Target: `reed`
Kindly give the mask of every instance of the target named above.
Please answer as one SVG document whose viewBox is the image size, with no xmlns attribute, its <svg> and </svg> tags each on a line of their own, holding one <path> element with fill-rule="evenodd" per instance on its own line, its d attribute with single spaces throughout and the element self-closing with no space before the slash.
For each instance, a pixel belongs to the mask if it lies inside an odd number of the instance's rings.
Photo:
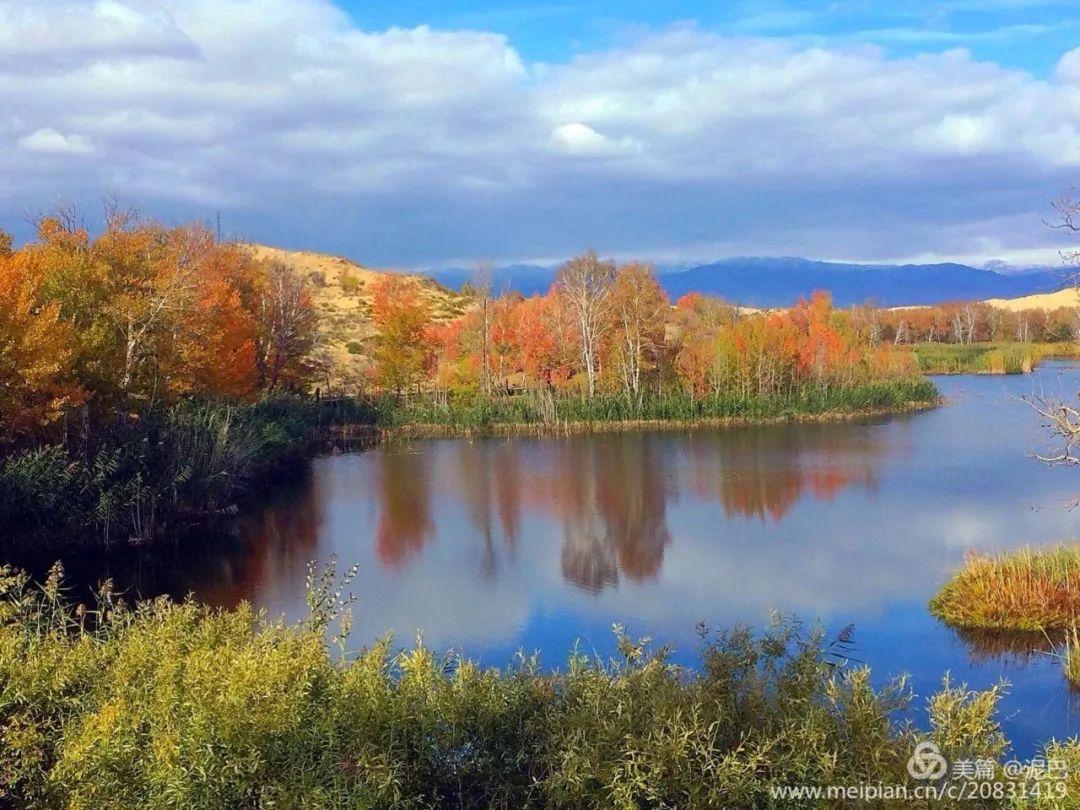
<svg viewBox="0 0 1080 810">
<path fill-rule="evenodd" d="M 949 624 L 957 627 L 1033 631 L 1063 630 L 1072 627 L 1080 617 L 1080 545 L 1063 545 L 1047 549 L 1026 548 L 996 555 L 970 554 L 963 566 L 930 601 L 930 611 Z"/>
<path fill-rule="evenodd" d="M 916 346 L 915 351 L 920 371 L 925 374 L 943 375 L 960 374 L 1015 374 L 1030 373 L 1044 360 L 1050 358 L 1074 358 L 1080 356 L 1080 343 L 1041 343 L 995 342 L 991 343 L 959 344 L 927 343 Z"/>
<path fill-rule="evenodd" d="M 1080 687 L 1080 632 L 1074 624 L 1066 634 L 1066 639 L 1064 659 L 1064 669 L 1066 678 L 1073 686 Z"/>
<path fill-rule="evenodd" d="M 247 404 L 189 400 L 130 421 L 117 421 L 99 431 L 86 446 L 48 445 L 15 452 L 0 462 L 0 545 L 30 542 L 55 548 L 67 546 L 106 546 L 116 543 L 149 543 L 183 524 L 231 512 L 243 497 L 293 468 L 293 462 L 315 450 L 320 429 L 342 419 L 361 421 L 367 417 L 358 406 L 325 408 L 311 398 L 280 394 Z"/>
<path fill-rule="evenodd" d="M 415 396 L 407 401 L 387 397 L 373 403 L 379 427 L 416 433 L 461 432 L 477 431 L 512 432 L 515 426 L 579 430 L 594 426 L 628 425 L 643 428 L 667 426 L 752 423 L 850 415 L 889 413 L 936 405 L 941 397 L 933 383 L 921 378 L 905 378 L 844 387 L 796 389 L 785 396 L 738 396 L 726 394 L 694 398 L 680 392 L 632 399 L 619 395 L 601 395 L 590 398 L 570 394 L 556 395 L 546 390 L 528 391 L 512 396 L 483 397 Z"/>
</svg>

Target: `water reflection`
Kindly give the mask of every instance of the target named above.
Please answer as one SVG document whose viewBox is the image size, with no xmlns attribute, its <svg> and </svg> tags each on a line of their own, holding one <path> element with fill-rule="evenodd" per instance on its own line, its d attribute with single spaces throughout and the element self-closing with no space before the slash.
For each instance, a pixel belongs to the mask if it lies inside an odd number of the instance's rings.
<svg viewBox="0 0 1080 810">
<path fill-rule="evenodd" d="M 379 510 L 379 518 L 376 533 L 376 548 L 379 561 L 385 566 L 400 567 L 413 555 L 419 553 L 435 528 L 430 503 L 430 474 L 423 455 L 405 446 L 388 448 L 379 454 L 380 462 L 377 469 L 376 488 Z"/>
<path fill-rule="evenodd" d="M 694 434 L 634 433 L 581 436 L 539 441 L 531 439 L 392 444 L 373 450 L 373 474 L 364 490 L 373 496 L 377 512 L 376 551 L 381 566 L 395 568 L 407 566 L 437 534 L 435 500 L 448 494 L 464 507 L 474 540 L 479 543 L 478 574 L 485 581 L 497 576 L 504 561 L 513 559 L 526 508 L 557 522 L 561 539 L 560 571 L 567 581 L 593 593 L 618 584 L 622 576 L 638 582 L 657 577 L 672 537 L 668 522 L 669 505 L 684 493 L 696 501 L 717 501 L 726 516 L 779 524 L 802 500 L 831 501 L 846 487 L 874 490 L 882 465 L 906 452 L 903 440 L 891 433 L 867 435 L 863 425 L 841 425 L 786 425 L 747 431 L 702 432 Z"/>
<path fill-rule="evenodd" d="M 1013 664 L 1026 664 L 1035 659 L 1042 660 L 1049 656 L 1060 661 L 1067 643 L 1067 634 L 1062 631 L 1039 632 L 986 630 L 982 629 L 962 629 L 953 631 L 968 649 L 970 660 L 976 663 L 994 660 L 999 660 Z"/>
</svg>

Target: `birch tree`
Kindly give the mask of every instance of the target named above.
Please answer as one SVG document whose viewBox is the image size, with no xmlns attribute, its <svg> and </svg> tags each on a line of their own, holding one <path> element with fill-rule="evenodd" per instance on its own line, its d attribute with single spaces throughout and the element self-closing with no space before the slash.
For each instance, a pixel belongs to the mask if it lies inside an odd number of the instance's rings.
<svg viewBox="0 0 1080 810">
<path fill-rule="evenodd" d="M 610 261 L 601 261 L 592 250 L 580 256 L 572 259 L 562 266 L 557 275 L 555 284 L 574 321 L 580 341 L 580 355 L 587 378 L 588 396 L 594 396 L 599 372 L 599 348 L 610 326 L 613 303 L 611 292 L 615 277 L 615 264 Z"/>
<path fill-rule="evenodd" d="M 642 375 L 656 367 L 665 335 L 665 322 L 669 307 L 668 299 L 657 280 L 651 264 L 631 263 L 620 268 L 611 291 L 615 319 L 618 336 L 616 358 L 626 397 L 640 402 L 642 391 Z"/>
</svg>

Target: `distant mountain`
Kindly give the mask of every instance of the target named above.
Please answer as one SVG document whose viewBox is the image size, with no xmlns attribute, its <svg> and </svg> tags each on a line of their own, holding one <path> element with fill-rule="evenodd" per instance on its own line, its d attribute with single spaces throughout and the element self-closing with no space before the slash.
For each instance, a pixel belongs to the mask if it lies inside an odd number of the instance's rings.
<svg viewBox="0 0 1080 810">
<path fill-rule="evenodd" d="M 848 306 L 872 300 L 883 306 L 924 305 L 959 300 L 982 300 L 990 298 L 1009 298 L 1055 291 L 1067 283 L 1064 271 L 1056 268 L 1024 268 L 1023 272 L 1000 272 L 990 266 L 981 269 L 955 263 L 921 265 L 855 264 L 816 261 L 800 258 L 750 258 L 727 259 L 686 269 L 658 268 L 660 282 L 673 300 L 689 292 L 711 294 L 745 306 L 764 307 L 787 306 L 819 289 L 830 291 L 837 306 Z M 545 292 L 554 280 L 558 268 L 532 265 L 516 265 L 494 269 L 493 274 L 496 290 L 514 289 L 526 295 Z M 433 270 L 428 274 L 445 285 L 457 289 L 474 275 L 469 271 L 458 269 Z"/>
<path fill-rule="evenodd" d="M 527 296 L 546 293 L 553 282 L 557 271 L 557 266 L 545 266 L 521 264 L 497 267 L 492 269 L 492 288 L 497 294 L 509 290 L 517 291 Z M 464 284 L 475 282 L 476 271 L 462 268 L 445 268 L 427 271 L 426 274 L 444 286 L 459 291 Z"/>
</svg>

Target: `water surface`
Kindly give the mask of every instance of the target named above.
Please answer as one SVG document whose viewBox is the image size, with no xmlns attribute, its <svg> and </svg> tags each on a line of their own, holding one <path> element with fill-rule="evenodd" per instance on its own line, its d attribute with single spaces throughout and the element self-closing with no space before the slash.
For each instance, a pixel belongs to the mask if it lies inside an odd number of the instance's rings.
<svg viewBox="0 0 1080 810">
<path fill-rule="evenodd" d="M 1077 470 L 1045 467 L 1029 456 L 1047 443 L 1035 413 L 1017 397 L 1040 390 L 1072 397 L 1080 388 L 1080 369 L 1052 362 L 1031 376 L 937 378 L 949 404 L 934 411 L 860 422 L 533 438 L 415 441 L 317 459 L 303 481 L 253 509 L 237 522 L 234 539 L 205 554 L 186 548 L 113 564 L 112 575 L 147 594 L 165 592 L 229 606 L 243 600 L 292 619 L 303 615 L 305 566 L 310 559 L 359 565 L 352 644 L 359 648 L 391 630 L 404 646 L 419 632 L 435 648 L 457 648 L 492 665 L 506 664 L 517 649 L 540 650 L 547 665 L 559 666 L 575 642 L 605 655 L 613 651 L 611 624 L 623 623 L 631 634 L 674 643 L 679 660 L 694 663 L 697 625 L 766 624 L 774 612 L 793 614 L 832 633 L 854 624 L 854 657 L 871 665 L 877 681 L 909 671 L 919 706 L 947 672 L 979 689 L 1006 677 L 1013 686 L 1003 705 L 1004 726 L 1020 752 L 1029 753 L 1038 740 L 1080 732 L 1058 661 L 1026 642 L 1004 647 L 998 640 L 961 637 L 929 616 L 925 603 L 970 549 L 992 550 L 1072 539 L 1078 532 L 1080 514 L 1067 506 L 1080 492 Z"/>
</svg>

